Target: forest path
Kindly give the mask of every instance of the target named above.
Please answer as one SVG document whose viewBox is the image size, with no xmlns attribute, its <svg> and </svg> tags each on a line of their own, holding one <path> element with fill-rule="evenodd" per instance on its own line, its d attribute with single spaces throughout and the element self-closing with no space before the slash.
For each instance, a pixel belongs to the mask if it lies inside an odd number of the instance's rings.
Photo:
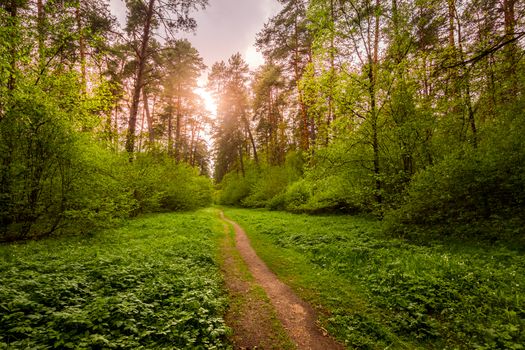
<svg viewBox="0 0 525 350">
<path fill-rule="evenodd" d="M 242 317 L 232 324 L 234 331 L 234 342 L 237 348 L 243 349 L 256 346 L 265 349 L 272 348 L 276 349 L 293 348 L 308 350 L 314 350 L 345 349 L 342 345 L 329 338 L 316 324 L 316 314 L 312 307 L 301 299 L 285 284 L 279 280 L 276 276 L 257 255 L 252 247 L 244 230 L 235 222 L 227 218 L 221 211 L 220 215 L 223 220 L 233 226 L 235 233 L 233 249 L 242 257 L 255 283 L 263 289 L 267 296 L 281 325 L 286 333 L 293 342 L 292 346 L 272 342 L 264 344 L 255 342 L 265 339 L 256 336 L 258 332 L 268 332 L 268 315 L 261 317 L 257 315 L 261 310 L 261 300 L 256 301 L 253 305 L 245 304 L 243 308 L 245 312 L 238 316 Z M 227 288 L 233 290 L 233 297 L 239 289 L 232 285 L 231 276 L 225 271 Z M 263 338 L 279 340 L 283 341 L 283 337 L 265 334 Z M 233 251 L 225 252 L 225 270 L 227 270 L 228 253 L 232 257 Z M 246 342 L 246 338 L 259 338 L 254 342 Z"/>
</svg>

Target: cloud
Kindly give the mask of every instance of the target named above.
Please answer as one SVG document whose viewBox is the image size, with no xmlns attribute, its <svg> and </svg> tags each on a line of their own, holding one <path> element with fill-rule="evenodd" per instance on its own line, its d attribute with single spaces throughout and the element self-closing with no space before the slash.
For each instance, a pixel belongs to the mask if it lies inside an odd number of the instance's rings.
<svg viewBox="0 0 525 350">
<path fill-rule="evenodd" d="M 255 60 L 257 55 L 253 47 L 255 40 L 256 33 L 261 29 L 270 16 L 276 13 L 278 4 L 276 0 L 211 0 L 207 9 L 195 15 L 198 26 L 195 35 L 189 35 L 185 36 L 190 40 L 199 51 L 205 60 L 206 64 L 210 65 L 217 61 L 226 60 L 234 53 L 239 52 L 245 55 L 249 52 L 251 59 Z"/>
</svg>

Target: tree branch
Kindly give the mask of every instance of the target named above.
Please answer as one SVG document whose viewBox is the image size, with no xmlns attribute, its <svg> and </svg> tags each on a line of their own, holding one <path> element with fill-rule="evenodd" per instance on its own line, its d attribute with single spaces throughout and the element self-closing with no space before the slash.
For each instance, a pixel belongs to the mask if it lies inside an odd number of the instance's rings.
<svg viewBox="0 0 525 350">
<path fill-rule="evenodd" d="M 525 37 L 525 31 L 520 33 L 516 33 L 517 35 L 509 39 L 502 41 L 506 36 L 502 37 L 497 44 L 493 45 L 493 46 L 486 49 L 475 55 L 475 56 L 463 61 L 450 65 L 442 65 L 441 69 L 448 69 L 455 68 L 461 66 L 465 66 L 469 64 L 473 65 L 478 62 L 485 57 L 496 52 L 507 45 L 517 41 L 524 37 Z"/>
</svg>

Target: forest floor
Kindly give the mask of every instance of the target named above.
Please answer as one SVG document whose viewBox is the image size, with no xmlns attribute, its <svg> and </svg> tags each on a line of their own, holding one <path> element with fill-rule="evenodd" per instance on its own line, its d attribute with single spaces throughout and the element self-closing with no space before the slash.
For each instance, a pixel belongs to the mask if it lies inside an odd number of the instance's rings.
<svg viewBox="0 0 525 350">
<path fill-rule="evenodd" d="M 487 244 L 473 240 L 428 239 L 422 243 L 386 236 L 382 233 L 380 220 L 369 217 L 338 215 L 319 215 L 315 216 L 251 209 L 223 208 L 225 215 L 242 225 L 258 255 L 273 273 L 318 312 L 318 324 L 347 348 L 374 349 L 496 349 L 525 349 L 525 253 L 518 247 L 510 246 L 503 242 Z"/>
<path fill-rule="evenodd" d="M 241 349 L 259 348 L 268 349 L 344 349 L 344 347 L 328 337 L 327 332 L 318 326 L 316 313 L 312 307 L 297 296 L 287 285 L 280 281 L 277 277 L 256 254 L 244 230 L 236 223 L 226 218 L 221 211 L 221 218 L 233 227 L 233 238 L 229 225 L 224 225 L 227 233 L 223 247 L 223 270 L 227 286 L 230 292 L 231 299 L 236 301 L 230 308 L 226 320 L 233 329 L 233 342 L 236 348 Z"/>
<path fill-rule="evenodd" d="M 193 212 L 146 215 L 124 222 L 121 226 L 80 236 L 66 236 L 0 245 L 0 349 L 84 348 L 227 349 L 273 349 L 338 349 L 343 347 L 326 337 L 325 332 L 348 348 L 371 349 L 524 349 L 525 339 L 525 253 L 523 249 L 495 242 L 489 245 L 481 242 L 451 239 L 429 240 L 421 243 L 385 236 L 377 219 L 365 217 L 338 215 L 309 216 L 263 210 L 223 208 L 225 215 L 237 223 L 219 218 L 218 209 L 209 208 Z"/>
</svg>

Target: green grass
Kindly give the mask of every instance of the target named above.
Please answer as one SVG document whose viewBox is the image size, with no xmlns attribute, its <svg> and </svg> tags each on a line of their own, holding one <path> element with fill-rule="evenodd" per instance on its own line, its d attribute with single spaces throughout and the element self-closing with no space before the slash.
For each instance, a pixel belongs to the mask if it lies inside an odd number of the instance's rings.
<svg viewBox="0 0 525 350">
<path fill-rule="evenodd" d="M 222 318 L 227 304 L 217 260 L 219 242 L 225 233 L 213 209 L 192 213 L 152 215 L 133 220 L 121 228 L 101 232 L 92 236 L 61 238 L 0 246 L 0 348 L 48 349 L 52 348 L 117 349 L 211 349 L 229 347 L 226 338 L 229 331 Z"/>
<path fill-rule="evenodd" d="M 332 334 L 351 348 L 370 349 L 488 349 L 522 349 L 525 342 L 525 259 L 522 253 L 504 247 L 462 242 L 437 242 L 421 245 L 381 235 L 380 223 L 372 219 L 344 216 L 311 216 L 259 210 L 226 209 L 225 214 L 242 225 L 246 230 L 257 252 L 278 275 L 321 311 L 321 322 Z"/>
</svg>

